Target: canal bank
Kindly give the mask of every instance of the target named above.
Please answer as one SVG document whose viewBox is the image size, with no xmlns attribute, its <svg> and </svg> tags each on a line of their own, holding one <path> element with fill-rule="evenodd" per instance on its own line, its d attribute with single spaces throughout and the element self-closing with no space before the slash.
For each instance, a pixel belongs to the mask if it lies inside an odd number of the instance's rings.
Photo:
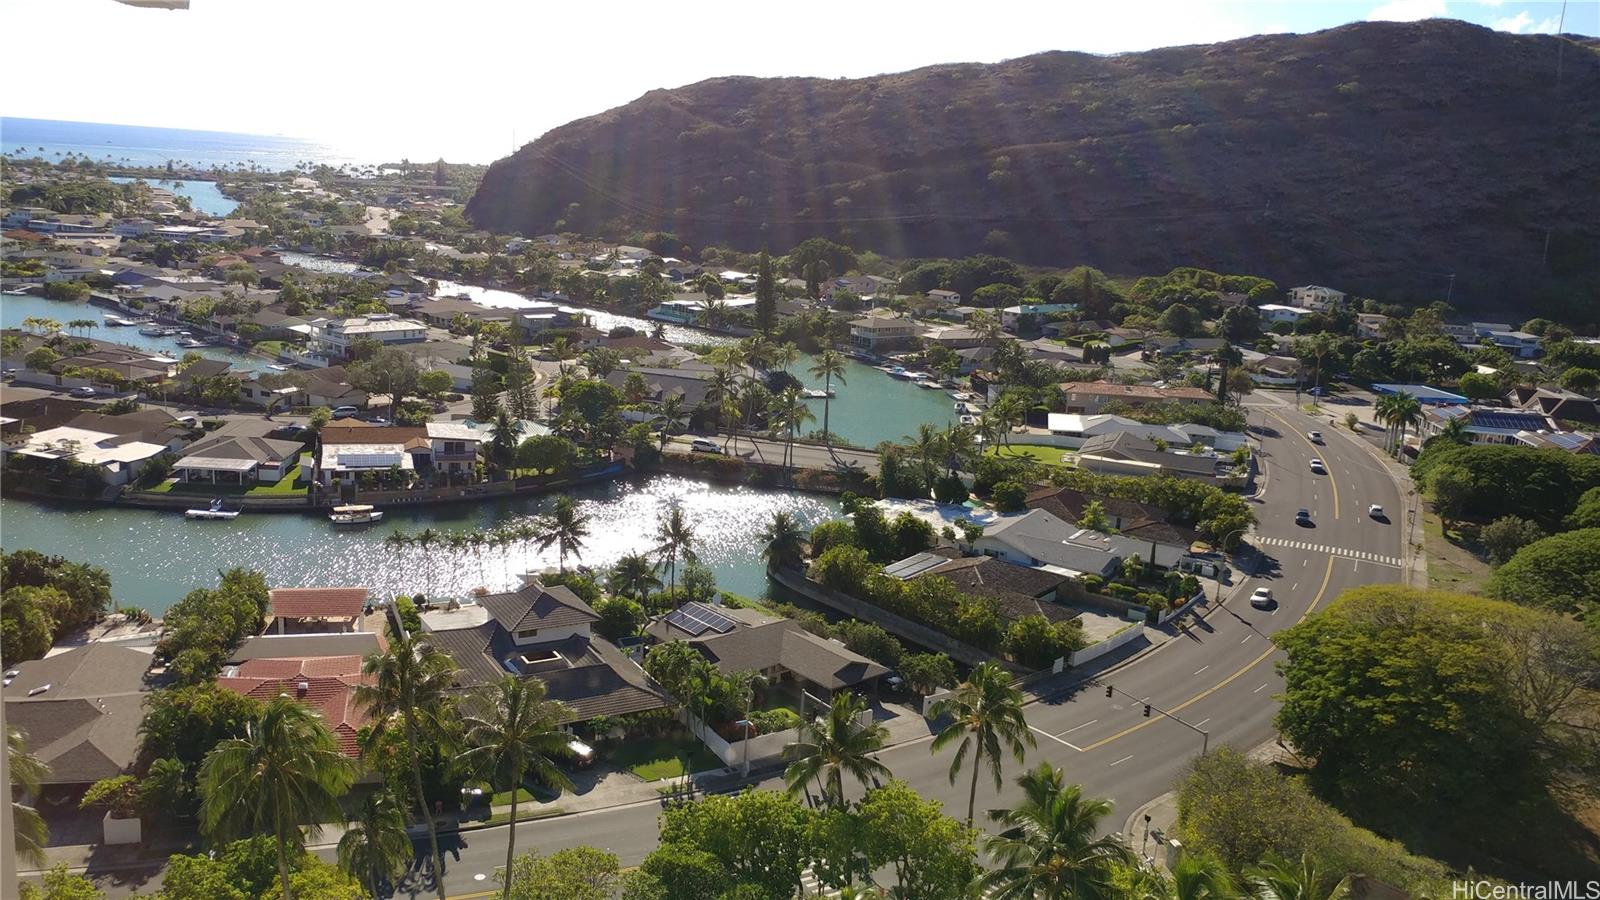
<svg viewBox="0 0 1600 900">
<path fill-rule="evenodd" d="M 393 531 L 467 532 L 517 524 L 549 509 L 557 495 L 503 497 L 481 503 L 392 510 L 378 527 L 355 531 L 336 529 L 320 515 L 244 516 L 228 521 L 190 521 L 178 513 L 8 498 L 0 501 L 0 543 L 8 550 L 27 548 L 101 566 L 111 574 L 114 602 L 143 607 L 158 615 L 191 589 L 214 585 L 217 571 L 236 566 L 262 570 L 271 584 L 314 586 L 363 585 L 381 597 L 399 593 L 462 596 L 479 587 L 500 591 L 514 586 L 519 572 L 556 567 L 556 548 L 541 550 L 534 544 L 471 547 L 391 548 L 384 541 Z M 788 512 L 806 529 L 841 514 L 835 497 L 714 484 L 701 480 L 660 474 L 635 481 L 588 485 L 569 492 L 589 521 L 590 535 L 575 563 L 602 569 L 627 553 L 653 553 L 657 523 L 671 508 L 679 508 L 695 531 L 697 556 L 715 573 L 720 587 L 747 596 L 762 597 L 768 590 L 759 537 L 776 512 Z"/>
</svg>

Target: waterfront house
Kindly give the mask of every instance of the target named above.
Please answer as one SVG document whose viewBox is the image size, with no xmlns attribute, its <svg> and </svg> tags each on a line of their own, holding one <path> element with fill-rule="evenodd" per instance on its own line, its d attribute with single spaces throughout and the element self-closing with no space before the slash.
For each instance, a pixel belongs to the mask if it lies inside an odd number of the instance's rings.
<svg viewBox="0 0 1600 900">
<path fill-rule="evenodd" d="M 1042 568 L 1071 577 L 1090 575 L 1108 578 L 1116 573 L 1123 557 L 1100 533 L 1066 522 L 1039 508 L 1021 515 L 1004 517 L 991 523 L 973 544 L 974 551 L 986 556 L 992 556 L 1023 566 Z"/>
<path fill-rule="evenodd" d="M 1216 480 L 1221 464 L 1213 452 L 1199 454 L 1163 449 L 1147 438 L 1128 432 L 1120 432 L 1091 438 L 1083 444 L 1075 459 L 1079 468 L 1102 474 L 1129 475 L 1167 475 L 1184 478 Z"/>
<path fill-rule="evenodd" d="M 1202 444 L 1220 451 L 1229 452 L 1246 443 L 1246 435 L 1238 432 L 1222 432 L 1208 426 L 1191 423 L 1168 425 L 1151 424 L 1116 415 L 1084 415 L 1072 413 L 1050 413 L 1047 417 L 1047 430 L 1065 446 L 1080 448 L 1093 438 L 1124 433 L 1135 435 L 1153 441 L 1159 440 L 1173 447 L 1186 448 L 1196 444 Z"/>
<path fill-rule="evenodd" d="M 383 344 L 392 344 L 424 341 L 427 336 L 427 327 L 424 323 L 387 313 L 338 319 L 319 318 L 309 321 L 312 349 L 330 357 L 348 357 L 351 346 L 357 340 L 373 340 Z"/>
<path fill-rule="evenodd" d="M 599 616 L 566 586 L 544 586 L 534 575 L 524 575 L 518 590 L 487 595 L 457 609 L 424 611 L 421 618 L 429 641 L 457 662 L 457 685 L 466 690 L 494 683 L 508 673 L 521 677 L 538 677 L 545 683 L 549 698 L 567 704 L 575 713 L 569 724 L 585 722 L 597 716 L 614 716 L 667 707 L 669 699 L 641 668 L 614 646 L 590 632 Z"/>
<path fill-rule="evenodd" d="M 279 482 L 294 469 L 304 447 L 299 442 L 240 435 L 208 438 L 191 445 L 173 467 L 179 481 L 229 485 L 247 485 Z"/>
<path fill-rule="evenodd" d="M 1059 591 L 1069 580 L 1068 576 L 1059 572 L 1019 565 L 996 556 L 983 555 L 968 557 L 954 556 L 942 549 L 916 554 L 885 567 L 884 574 L 907 581 L 934 576 L 949 581 L 966 594 L 990 597 L 997 602 L 1001 616 L 1010 622 L 1031 615 L 1041 615 L 1054 622 L 1077 618 L 1078 612 L 1059 604 Z"/>
<path fill-rule="evenodd" d="M 269 591 L 268 619 L 262 633 L 278 634 L 336 634 L 360 632 L 370 591 L 364 587 L 342 586 L 338 587 L 307 587 L 275 588 Z"/>
<path fill-rule="evenodd" d="M 120 643 L 94 642 L 43 658 L 14 664 L 0 689 L 7 726 L 24 732 L 26 749 L 45 765 L 44 786 L 81 789 L 99 780 L 128 772 L 137 759 L 144 702 L 150 692 L 167 685 L 170 679 L 164 672 L 152 669 L 153 656 L 149 647 L 132 647 Z"/>
<path fill-rule="evenodd" d="M 364 676 L 361 671 L 363 657 L 359 655 L 335 655 L 329 656 L 258 658 L 225 667 L 217 680 L 218 687 L 265 702 L 281 697 L 289 697 L 313 709 L 332 733 L 341 754 L 354 758 L 360 757 L 358 738 L 361 729 L 370 724 L 369 710 L 355 700 L 357 686 L 373 683 L 373 676 Z"/>
<path fill-rule="evenodd" d="M 486 437 L 483 430 L 457 423 L 429 422 L 425 426 L 431 449 L 431 464 L 434 470 L 443 474 L 456 475 L 460 474 L 474 475 L 480 447 Z"/>
<path fill-rule="evenodd" d="M 167 446 L 109 432 L 70 426 L 63 426 L 23 436 L 22 440 L 5 445 L 4 457 L 24 457 L 48 469 L 60 471 L 69 461 L 75 465 L 94 467 L 106 485 L 122 485 L 133 481 L 151 460 L 169 450 Z"/>
<path fill-rule="evenodd" d="M 689 600 L 673 611 L 652 621 L 646 632 L 655 641 L 685 640 L 726 675 L 749 670 L 762 673 L 773 687 L 786 683 L 827 701 L 836 691 L 875 692 L 878 682 L 889 669 L 837 643 L 812 634 L 791 619 L 775 617 L 752 610 L 735 610 Z"/>
<path fill-rule="evenodd" d="M 315 480 L 326 488 L 335 484 L 354 484 L 363 473 L 381 474 L 390 472 L 413 473 L 431 464 L 432 443 L 425 428 L 420 426 L 330 425 L 322 429 L 318 449 Z"/>
<path fill-rule="evenodd" d="M 1121 384 L 1103 381 L 1087 382 L 1065 382 L 1059 386 L 1065 398 L 1067 413 L 1097 414 L 1106 405 L 1116 403 L 1131 406 L 1167 403 L 1206 405 L 1216 400 L 1207 390 L 1189 386 L 1169 387 Z"/>
<path fill-rule="evenodd" d="M 1346 297 L 1345 293 L 1328 287 L 1316 285 L 1306 285 L 1289 290 L 1288 299 L 1290 304 L 1302 308 L 1317 311 L 1325 310 L 1342 304 Z"/>
<path fill-rule="evenodd" d="M 931 329 L 924 334 L 925 343 L 931 346 L 935 345 L 954 350 L 959 350 L 977 347 L 983 343 L 984 337 L 980 332 L 963 326 L 949 326 Z"/>
<path fill-rule="evenodd" d="M 850 322 L 850 339 L 852 347 L 871 352 L 881 352 L 907 347 L 921 330 L 914 320 L 874 315 L 856 319 Z"/>
<path fill-rule="evenodd" d="M 1179 567 L 1201 541 L 1200 535 L 1192 529 L 1172 522 L 1162 508 L 1136 501 L 1097 495 L 1091 495 L 1068 488 L 1041 488 L 1030 493 L 1025 500 L 1027 508 L 1042 510 L 1065 522 L 1074 523 L 1081 521 L 1089 502 L 1099 502 L 1114 536 L 1134 542 L 1123 547 L 1137 546 L 1136 552 L 1145 560 L 1164 568 Z"/>
</svg>

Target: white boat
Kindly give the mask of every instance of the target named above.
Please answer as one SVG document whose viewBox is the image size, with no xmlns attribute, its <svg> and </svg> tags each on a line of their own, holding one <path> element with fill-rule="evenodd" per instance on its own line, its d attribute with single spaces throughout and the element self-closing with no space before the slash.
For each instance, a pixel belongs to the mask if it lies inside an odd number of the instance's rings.
<svg viewBox="0 0 1600 900">
<path fill-rule="evenodd" d="M 158 337 L 165 336 L 168 330 L 163 327 L 159 326 L 147 326 L 139 329 L 139 334 L 149 337 Z"/>
<path fill-rule="evenodd" d="M 801 392 L 802 397 L 809 399 L 818 399 L 831 398 L 836 396 L 836 392 L 832 390 L 814 389 L 806 389 Z"/>
<path fill-rule="evenodd" d="M 223 508 L 223 499 L 217 498 L 211 502 L 210 507 L 190 509 L 185 512 L 186 518 L 201 520 L 224 519 L 234 519 L 240 515 L 240 510 L 230 510 Z"/>
<path fill-rule="evenodd" d="M 289 371 L 289 367 L 278 364 L 268 364 L 266 368 L 273 371 L 280 372 L 285 372 Z"/>
<path fill-rule="evenodd" d="M 969 414 L 964 414 L 959 416 L 958 420 L 959 424 L 966 426 L 976 426 L 979 422 L 979 417 Z"/>
<path fill-rule="evenodd" d="M 130 318 L 121 316 L 114 314 L 106 314 L 103 319 L 108 327 L 126 327 L 150 324 L 150 318 Z"/>
<path fill-rule="evenodd" d="M 181 348 L 190 349 L 202 348 L 207 346 L 206 342 L 190 337 L 186 337 L 177 341 L 177 345 Z"/>
<path fill-rule="evenodd" d="M 369 505 L 342 505 L 334 508 L 329 516 L 330 522 L 337 526 L 351 526 L 371 524 L 378 522 L 383 518 L 384 513 Z"/>
<path fill-rule="evenodd" d="M 910 377 L 910 373 L 902 366 L 894 366 L 884 371 L 891 377 L 903 380 Z"/>
</svg>

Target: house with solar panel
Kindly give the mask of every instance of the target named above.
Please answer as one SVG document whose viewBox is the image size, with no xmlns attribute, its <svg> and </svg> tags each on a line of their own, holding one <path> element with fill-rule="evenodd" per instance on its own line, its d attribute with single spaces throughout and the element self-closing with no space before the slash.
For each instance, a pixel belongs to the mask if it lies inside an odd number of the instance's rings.
<svg viewBox="0 0 1600 900">
<path fill-rule="evenodd" d="M 656 642 L 685 640 L 725 674 L 747 671 L 760 672 L 773 687 L 789 687 L 826 701 L 837 691 L 847 690 L 859 694 L 875 695 L 881 679 L 890 673 L 887 668 L 846 648 L 843 644 L 814 635 L 793 620 L 773 616 L 751 609 L 736 609 L 689 601 L 670 613 L 652 620 L 645 630 L 647 637 Z"/>
<path fill-rule="evenodd" d="M 522 585 L 514 591 L 487 595 L 453 609 L 423 611 L 422 622 L 427 639 L 457 663 L 457 687 L 471 689 L 494 683 L 508 674 L 542 679 L 551 698 L 567 704 L 575 713 L 568 725 L 582 723 L 599 716 L 611 717 L 667 707 L 671 703 L 666 693 L 634 661 L 609 642 L 591 632 L 599 615 L 567 586 L 545 585 L 534 575 L 522 575 Z"/>
<path fill-rule="evenodd" d="M 1433 407 L 1426 410 L 1420 428 L 1423 440 L 1440 433 L 1447 422 L 1461 420 L 1471 443 L 1566 448 L 1572 452 L 1594 452 L 1594 435 L 1564 430 L 1555 419 L 1533 408 L 1519 410 L 1496 407 Z"/>
</svg>

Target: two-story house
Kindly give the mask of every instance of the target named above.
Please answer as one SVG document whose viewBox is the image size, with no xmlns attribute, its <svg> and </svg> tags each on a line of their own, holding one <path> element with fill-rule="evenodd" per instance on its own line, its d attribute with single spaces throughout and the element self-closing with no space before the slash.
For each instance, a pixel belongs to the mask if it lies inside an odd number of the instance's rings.
<svg viewBox="0 0 1600 900">
<path fill-rule="evenodd" d="M 310 341 L 313 349 L 329 357 L 348 357 L 352 345 L 358 340 L 369 339 L 386 345 L 424 341 L 427 336 L 427 327 L 424 323 L 388 313 L 338 319 L 317 318 L 310 321 Z"/>
<path fill-rule="evenodd" d="M 858 349 L 874 352 L 904 348 L 917 336 L 919 329 L 914 320 L 888 317 L 868 316 L 851 321 L 851 345 Z"/>
<path fill-rule="evenodd" d="M 1288 295 L 1289 303 L 1295 306 L 1316 311 L 1326 310 L 1342 304 L 1346 297 L 1345 293 L 1328 287 L 1316 285 L 1308 285 L 1300 287 L 1292 288 Z"/>
</svg>

